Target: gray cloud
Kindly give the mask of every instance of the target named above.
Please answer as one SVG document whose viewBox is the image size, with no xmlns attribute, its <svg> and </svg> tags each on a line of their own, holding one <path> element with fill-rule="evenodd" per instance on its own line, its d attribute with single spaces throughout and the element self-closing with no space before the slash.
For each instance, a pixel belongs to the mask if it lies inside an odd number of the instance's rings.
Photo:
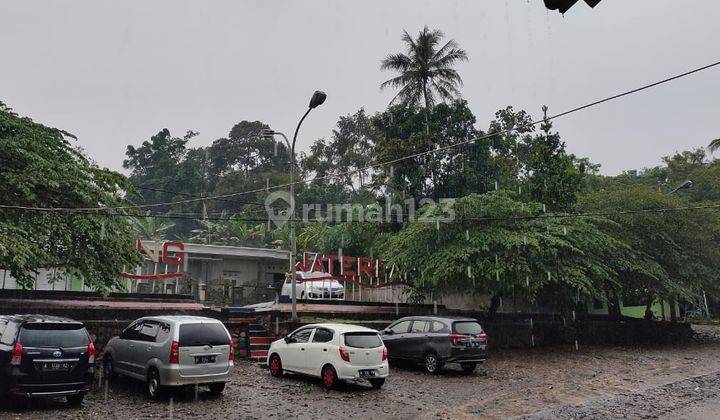
<svg viewBox="0 0 720 420">
<path fill-rule="evenodd" d="M 509 104 L 538 116 L 543 103 L 557 112 L 591 100 L 717 60 L 720 3 L 710 0 L 681 2 L 666 0 L 604 1 L 593 10 L 579 3 L 564 17 L 545 10 L 540 0 L 454 1 L 288 1 L 113 1 L 79 0 L 68 2 L 13 0 L 0 5 L 0 39 L 2 46 L 0 73 L 0 98 L 21 114 L 77 134 L 81 146 L 101 164 L 120 170 L 126 144 L 138 144 L 165 126 L 178 135 L 191 128 L 202 133 L 192 144 L 205 145 L 226 134 L 233 124 L 243 119 L 266 121 L 275 129 L 291 133 L 313 90 L 326 90 L 329 101 L 310 116 L 301 133 L 300 148 L 305 149 L 315 138 L 328 135 L 338 117 L 364 107 L 369 113 L 383 109 L 393 94 L 377 89 L 380 82 L 390 76 L 377 70 L 381 57 L 400 48 L 400 30 L 417 31 L 425 24 L 442 30 L 467 49 L 471 61 L 458 67 L 465 81 L 464 95 L 484 128 L 496 110 Z M 660 156 L 691 147 L 703 146 L 720 135 L 720 70 L 716 69 L 560 120 L 554 125 L 563 135 L 570 151 L 602 164 L 605 173 L 658 164 Z"/>
</svg>

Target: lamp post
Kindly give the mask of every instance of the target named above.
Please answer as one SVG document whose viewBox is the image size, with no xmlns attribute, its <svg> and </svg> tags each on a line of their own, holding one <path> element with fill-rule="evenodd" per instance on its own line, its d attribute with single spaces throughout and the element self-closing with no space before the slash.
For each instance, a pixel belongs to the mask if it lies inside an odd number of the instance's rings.
<svg viewBox="0 0 720 420">
<path fill-rule="evenodd" d="M 290 226 L 291 230 L 290 234 L 291 240 L 290 265 L 291 279 L 291 291 L 292 319 L 297 319 L 296 271 L 295 267 L 296 251 L 296 228 L 295 205 L 295 176 L 294 176 L 296 161 L 295 152 L 295 148 L 298 132 L 303 122 L 311 110 L 321 105 L 325 102 L 327 95 L 321 91 L 315 91 L 309 103 L 308 108 L 299 121 L 295 130 L 292 142 L 291 144 L 283 133 L 271 130 L 264 130 L 265 134 L 271 136 L 276 134 L 282 136 L 290 151 L 291 160 L 289 173 L 290 181 Z"/>
</svg>

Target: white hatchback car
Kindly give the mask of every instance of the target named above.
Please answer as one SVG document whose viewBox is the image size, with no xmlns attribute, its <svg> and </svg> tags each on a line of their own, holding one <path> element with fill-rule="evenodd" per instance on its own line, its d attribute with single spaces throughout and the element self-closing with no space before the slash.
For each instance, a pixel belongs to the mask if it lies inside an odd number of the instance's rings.
<svg viewBox="0 0 720 420">
<path fill-rule="evenodd" d="M 329 389 L 335 387 L 340 380 L 353 381 L 367 381 L 375 388 L 381 388 L 389 374 L 389 367 L 387 357 L 387 350 L 377 331 L 359 326 L 344 324 L 327 324 L 307 325 L 299 328 L 284 338 L 273 342 L 268 352 L 268 364 L 271 374 L 276 377 L 283 376 L 284 370 L 321 378 L 323 387 Z"/>
</svg>

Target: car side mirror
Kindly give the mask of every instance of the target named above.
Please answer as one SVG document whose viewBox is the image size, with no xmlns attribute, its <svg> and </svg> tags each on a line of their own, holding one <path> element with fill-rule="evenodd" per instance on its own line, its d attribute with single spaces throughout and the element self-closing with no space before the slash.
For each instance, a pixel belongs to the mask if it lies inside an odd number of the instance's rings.
<svg viewBox="0 0 720 420">
<path fill-rule="evenodd" d="M 388 329 L 383 330 L 383 334 L 390 335 L 394 334 L 394 331 L 388 328 Z"/>
<path fill-rule="evenodd" d="M 294 339 L 292 337 L 288 336 L 287 335 L 284 339 L 285 343 L 288 344 L 293 343 L 294 341 Z"/>
</svg>

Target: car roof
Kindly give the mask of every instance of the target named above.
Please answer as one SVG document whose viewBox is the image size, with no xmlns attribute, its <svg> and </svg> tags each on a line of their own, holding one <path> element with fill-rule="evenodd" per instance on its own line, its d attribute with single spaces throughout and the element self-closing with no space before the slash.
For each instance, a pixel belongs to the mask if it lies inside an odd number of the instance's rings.
<svg viewBox="0 0 720 420">
<path fill-rule="evenodd" d="M 318 323 L 316 324 L 312 324 L 306 325 L 300 328 L 324 328 L 331 329 L 335 331 L 340 333 L 355 332 L 370 332 L 377 333 L 377 330 L 361 326 L 351 324 L 333 323 Z"/>
<path fill-rule="evenodd" d="M 478 320 L 473 318 L 468 317 L 454 316 L 441 316 L 430 315 L 426 316 L 411 316 L 400 318 L 396 322 L 400 321 L 423 320 L 434 320 L 450 322 L 463 321 L 471 321 L 478 322 Z"/>
<path fill-rule="evenodd" d="M 189 315 L 162 315 L 158 316 L 149 316 L 140 318 L 144 320 L 149 320 L 162 321 L 172 323 L 193 322 L 222 322 L 218 320 L 213 318 L 199 316 Z"/>
<path fill-rule="evenodd" d="M 53 323 L 63 323 L 82 324 L 82 322 L 75 320 L 69 318 L 49 315 L 37 314 L 16 314 L 14 315 L 4 315 L 0 317 L 17 322 L 22 323 L 40 323 L 44 322 Z"/>
</svg>

